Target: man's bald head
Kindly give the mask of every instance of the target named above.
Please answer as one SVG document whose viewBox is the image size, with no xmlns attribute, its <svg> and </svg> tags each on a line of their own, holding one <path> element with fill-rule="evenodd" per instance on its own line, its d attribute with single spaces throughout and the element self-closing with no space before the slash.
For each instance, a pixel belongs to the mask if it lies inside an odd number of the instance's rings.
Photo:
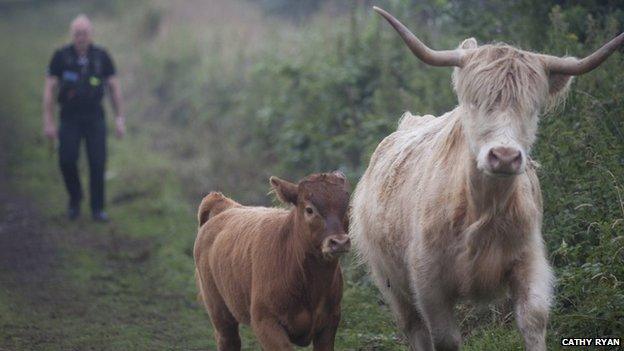
<svg viewBox="0 0 624 351">
<path fill-rule="evenodd" d="M 79 53 L 85 53 L 92 41 L 92 34 L 93 30 L 91 22 L 87 16 L 83 14 L 79 14 L 71 23 L 70 28 L 70 32 L 74 46 Z"/>
</svg>

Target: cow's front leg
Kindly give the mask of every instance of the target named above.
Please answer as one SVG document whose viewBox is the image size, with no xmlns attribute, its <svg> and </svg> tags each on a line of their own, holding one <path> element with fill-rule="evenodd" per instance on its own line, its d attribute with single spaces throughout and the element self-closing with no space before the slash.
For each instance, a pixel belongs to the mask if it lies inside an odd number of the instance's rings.
<svg viewBox="0 0 624 351">
<path fill-rule="evenodd" d="M 551 269 L 545 257 L 543 249 L 530 253 L 513 268 L 511 276 L 510 287 L 514 304 L 517 325 L 524 339 L 526 351 L 539 351 L 546 350 L 545 337 L 550 307 L 552 299 L 553 281 L 553 277 Z"/>
<path fill-rule="evenodd" d="M 461 334 L 455 320 L 453 310 L 455 301 L 447 296 L 442 289 L 436 288 L 436 284 L 429 283 L 420 287 L 417 292 L 418 300 L 420 307 L 423 312 L 428 323 L 435 351 L 456 351 L 460 349 L 461 343 Z"/>
<path fill-rule="evenodd" d="M 413 258 L 410 268 L 411 281 L 417 305 L 422 312 L 424 319 L 427 323 L 433 345 L 433 349 L 437 351 L 455 351 L 460 349 L 461 343 L 461 333 L 456 323 L 453 309 L 456 301 L 454 297 L 449 294 L 449 289 L 444 286 L 442 268 L 447 266 L 447 262 L 434 260 L 429 261 L 415 258 Z M 412 250 L 412 252 L 417 252 L 417 250 Z"/>
<path fill-rule="evenodd" d="M 386 264 L 383 259 L 379 259 L 383 256 L 378 256 L 377 259 L 370 260 L 371 273 L 379 290 L 390 307 L 398 326 L 405 335 L 411 351 L 433 351 L 433 346 L 429 330 L 422 314 L 411 295 L 411 290 L 408 277 L 404 267 L 396 267 L 393 275 L 389 274 L 388 270 L 382 269 Z M 408 287 L 402 286 L 403 283 Z"/>
</svg>

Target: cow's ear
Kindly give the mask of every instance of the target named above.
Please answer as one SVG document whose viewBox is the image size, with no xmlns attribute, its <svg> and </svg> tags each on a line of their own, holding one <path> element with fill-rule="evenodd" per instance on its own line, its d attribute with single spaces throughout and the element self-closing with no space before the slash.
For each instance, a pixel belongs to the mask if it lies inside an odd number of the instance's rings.
<svg viewBox="0 0 624 351">
<path fill-rule="evenodd" d="M 298 193 L 298 186 L 292 183 L 274 176 L 270 177 L 270 183 L 273 190 L 277 195 L 281 202 L 296 205 L 297 201 Z"/>
<path fill-rule="evenodd" d="M 555 74 L 549 74 L 549 96 L 551 100 L 558 100 L 559 97 L 566 95 L 570 85 L 573 77 L 569 75 Z"/>
<path fill-rule="evenodd" d="M 471 37 L 465 40 L 460 44 L 459 48 L 462 49 L 466 50 L 475 49 L 478 47 L 478 43 L 477 43 L 476 39 Z"/>
</svg>

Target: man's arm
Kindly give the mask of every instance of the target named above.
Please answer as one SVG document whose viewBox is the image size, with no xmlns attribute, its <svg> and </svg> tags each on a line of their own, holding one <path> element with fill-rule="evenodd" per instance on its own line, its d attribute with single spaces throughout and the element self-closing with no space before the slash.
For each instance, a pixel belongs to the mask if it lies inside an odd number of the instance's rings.
<svg viewBox="0 0 624 351">
<path fill-rule="evenodd" d="M 55 125 L 54 116 L 54 94 L 56 89 L 58 85 L 58 78 L 54 76 L 46 76 L 45 80 L 43 96 L 43 131 L 45 136 L 51 139 L 57 139 L 57 130 Z"/>
<path fill-rule="evenodd" d="M 109 89 L 109 93 L 114 114 L 115 114 L 115 123 L 116 133 L 118 137 L 123 137 L 125 133 L 125 118 L 123 112 L 123 107 L 122 103 L 121 90 L 119 80 L 116 76 L 112 76 L 107 81 Z"/>
</svg>

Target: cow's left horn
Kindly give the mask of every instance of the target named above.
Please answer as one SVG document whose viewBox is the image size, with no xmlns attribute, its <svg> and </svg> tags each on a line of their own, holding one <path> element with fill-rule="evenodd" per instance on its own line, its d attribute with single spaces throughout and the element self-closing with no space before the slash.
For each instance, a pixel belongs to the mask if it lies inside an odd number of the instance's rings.
<svg viewBox="0 0 624 351">
<path fill-rule="evenodd" d="M 576 76 L 584 74 L 596 68 L 604 62 L 618 47 L 624 43 L 624 33 L 622 33 L 607 43 L 590 55 L 582 59 L 570 58 L 563 58 L 547 55 L 542 55 L 544 58 L 549 72 L 559 74 Z"/>
<path fill-rule="evenodd" d="M 424 62 L 430 65 L 437 66 L 462 66 L 461 53 L 457 50 L 448 50 L 440 51 L 432 50 L 419 40 L 410 30 L 394 17 L 383 9 L 375 6 L 373 9 L 386 19 L 398 33 L 413 53 L 416 56 Z"/>
</svg>

